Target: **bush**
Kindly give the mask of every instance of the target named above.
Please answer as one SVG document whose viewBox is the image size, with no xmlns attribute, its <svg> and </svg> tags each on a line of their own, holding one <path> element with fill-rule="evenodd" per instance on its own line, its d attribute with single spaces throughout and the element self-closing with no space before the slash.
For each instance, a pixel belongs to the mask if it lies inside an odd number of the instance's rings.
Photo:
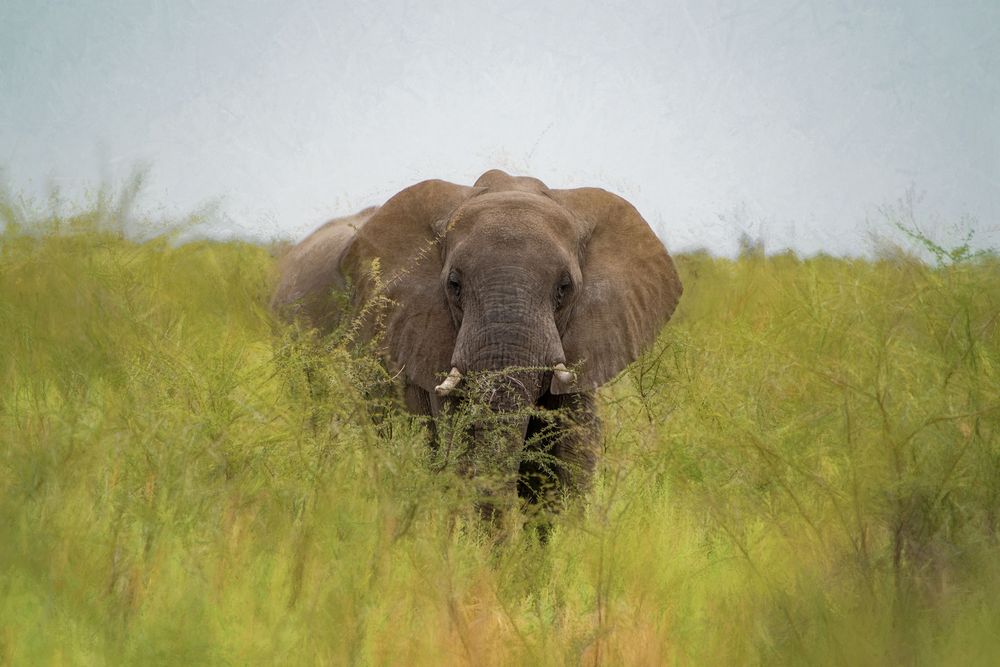
<svg viewBox="0 0 1000 667">
<path fill-rule="evenodd" d="M 319 341 L 274 323 L 265 309 L 273 262 L 266 249 L 243 243 L 134 241 L 86 214 L 74 220 L 9 224 L 0 241 L 0 662 L 117 662 L 498 664 L 987 663 L 999 659 L 997 533 L 1000 510 L 1000 262 L 993 253 L 929 266 L 905 256 L 873 261 L 760 255 L 727 261 L 701 253 L 677 258 L 687 288 L 680 309 L 652 351 L 600 392 L 605 457 L 585 510 L 562 515 L 544 546 L 527 530 L 498 545 L 478 530 L 460 483 L 433 464 L 424 425 L 377 397 L 389 384 L 380 366 L 334 339 Z"/>
</svg>

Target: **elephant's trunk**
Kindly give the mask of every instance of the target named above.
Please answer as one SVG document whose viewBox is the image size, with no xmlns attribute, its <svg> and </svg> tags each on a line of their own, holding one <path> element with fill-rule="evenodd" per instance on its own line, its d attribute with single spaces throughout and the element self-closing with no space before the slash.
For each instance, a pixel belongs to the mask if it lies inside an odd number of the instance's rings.
<svg viewBox="0 0 1000 667">
<path fill-rule="evenodd" d="M 539 295 L 534 277 L 512 269 L 490 273 L 476 289 L 470 289 L 451 364 L 459 370 L 453 377 L 460 377 L 462 392 L 471 417 L 470 443 L 461 468 L 475 480 L 491 480 L 481 492 L 492 501 L 501 501 L 506 497 L 516 497 L 517 476 L 532 409 L 548 388 L 554 373 L 569 374 L 568 369 L 553 367 L 565 361 L 560 338 L 551 310 L 551 303 L 547 294 Z"/>
<path fill-rule="evenodd" d="M 468 432 L 470 437 L 460 464 L 461 472 L 474 482 L 477 499 L 476 504 L 483 518 L 496 522 L 517 498 L 517 479 L 530 418 L 530 411 L 534 404 L 532 386 L 536 383 L 522 373 L 512 372 L 508 374 L 479 374 L 479 381 L 471 380 L 478 385 L 468 404 L 472 417 Z"/>
<path fill-rule="evenodd" d="M 532 410 L 546 387 L 544 382 L 548 374 L 544 361 L 545 353 L 537 332 L 502 323 L 480 329 L 481 344 L 475 348 L 477 353 L 466 361 L 463 371 L 462 387 L 471 416 L 470 441 L 462 467 L 469 477 L 476 480 L 480 497 L 480 509 L 491 517 L 498 506 L 504 506 L 516 498 L 517 476 Z"/>
<path fill-rule="evenodd" d="M 513 487 L 531 411 L 541 393 L 544 371 L 533 368 L 530 361 L 516 362 L 506 367 L 491 367 L 488 359 L 472 359 L 463 382 L 463 388 L 472 418 L 470 452 L 470 463 L 477 469 L 473 472 L 477 476 L 489 474 L 499 476 Z"/>
<path fill-rule="evenodd" d="M 561 345 L 553 322 L 546 322 L 544 318 L 534 318 L 520 306 L 484 308 L 474 322 L 468 322 L 469 330 L 460 332 L 461 343 L 456 347 L 455 364 L 463 374 L 475 375 L 473 393 L 495 413 L 508 414 L 517 412 L 534 405 L 546 389 L 545 380 L 549 377 L 555 363 L 563 360 Z"/>
</svg>

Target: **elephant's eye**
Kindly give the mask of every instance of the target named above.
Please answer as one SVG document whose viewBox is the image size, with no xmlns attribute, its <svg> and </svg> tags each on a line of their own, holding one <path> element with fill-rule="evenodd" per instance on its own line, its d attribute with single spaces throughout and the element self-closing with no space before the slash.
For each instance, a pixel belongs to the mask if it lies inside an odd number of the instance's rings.
<svg viewBox="0 0 1000 667">
<path fill-rule="evenodd" d="M 447 285 L 448 289 L 456 300 L 460 299 L 461 293 L 461 283 L 460 278 L 457 272 L 453 270 L 449 274 L 447 280 Z"/>
<path fill-rule="evenodd" d="M 555 291 L 555 303 L 557 309 L 562 306 L 572 286 L 572 282 L 568 274 L 563 274 L 560 279 Z"/>
</svg>

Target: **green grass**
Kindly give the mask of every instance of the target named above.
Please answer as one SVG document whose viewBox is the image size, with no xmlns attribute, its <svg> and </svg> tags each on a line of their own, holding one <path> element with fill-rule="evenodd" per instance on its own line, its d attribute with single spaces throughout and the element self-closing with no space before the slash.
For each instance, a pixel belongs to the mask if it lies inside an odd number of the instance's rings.
<svg viewBox="0 0 1000 667">
<path fill-rule="evenodd" d="M 360 389 L 383 380 L 369 360 L 355 358 L 331 342 L 319 351 L 273 323 L 265 308 L 274 262 L 265 248 L 243 243 L 129 242 L 92 213 L 70 221 L 20 221 L 5 204 L 7 231 L 0 233 L 0 664 L 831 664 L 996 664 L 1000 659 L 1000 260 L 992 253 L 930 267 L 903 254 L 877 261 L 749 255 L 734 261 L 695 254 L 678 258 L 686 289 L 679 311 L 651 353 L 600 392 L 605 451 L 595 488 L 582 509 L 560 516 L 547 546 L 523 530 L 496 547 L 476 528 L 461 482 L 431 467 L 425 431 L 415 420 L 364 401 Z"/>
</svg>

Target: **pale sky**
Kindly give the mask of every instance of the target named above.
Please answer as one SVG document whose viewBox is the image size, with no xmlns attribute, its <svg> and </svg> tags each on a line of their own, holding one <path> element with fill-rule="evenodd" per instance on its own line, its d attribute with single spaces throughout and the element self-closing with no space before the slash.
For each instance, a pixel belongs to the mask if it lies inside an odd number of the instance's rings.
<svg viewBox="0 0 1000 667">
<path fill-rule="evenodd" d="M 886 227 L 879 210 L 916 191 L 918 222 L 945 242 L 971 223 L 981 244 L 1000 247 L 1000 1 L 959 2 L 540 2 L 264 2 L 0 0 L 0 166 L 7 189 L 44 201 L 53 185 L 72 203 L 103 182 L 120 182 L 138 165 L 148 165 L 150 178 L 141 204 L 151 210 L 184 213 L 214 200 L 219 204 L 204 233 L 220 237 L 299 238 L 325 219 L 381 202 L 408 184 L 432 177 L 468 184 L 489 167 L 536 176 L 552 187 L 602 186 L 631 199 L 673 251 L 700 247 L 731 254 L 742 231 L 762 238 L 769 249 L 856 254 L 868 250 L 868 230 Z"/>
</svg>

